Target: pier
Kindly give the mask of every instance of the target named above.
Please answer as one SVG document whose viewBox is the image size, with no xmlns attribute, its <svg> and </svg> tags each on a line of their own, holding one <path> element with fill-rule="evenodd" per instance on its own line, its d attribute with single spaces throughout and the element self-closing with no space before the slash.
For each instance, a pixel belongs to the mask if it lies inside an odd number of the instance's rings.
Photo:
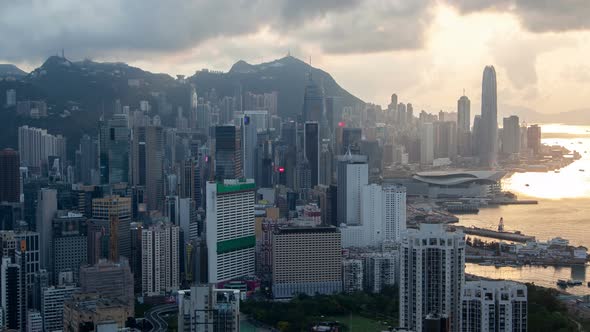
<svg viewBox="0 0 590 332">
<path fill-rule="evenodd" d="M 485 237 L 516 242 L 524 243 L 535 240 L 535 236 L 530 236 L 515 232 L 504 232 L 496 231 L 488 229 L 473 227 L 454 226 L 455 229 L 463 231 L 465 234 Z"/>
</svg>

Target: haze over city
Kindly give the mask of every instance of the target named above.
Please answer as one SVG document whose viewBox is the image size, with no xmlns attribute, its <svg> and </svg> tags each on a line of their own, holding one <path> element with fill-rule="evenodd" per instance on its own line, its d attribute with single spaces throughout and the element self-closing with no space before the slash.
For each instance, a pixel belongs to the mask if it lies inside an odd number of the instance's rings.
<svg viewBox="0 0 590 332">
<path fill-rule="evenodd" d="M 31 1 L 0 1 L 0 331 L 39 332 L 162 332 L 351 332 L 577 332 L 590 331 L 590 111 L 587 100 L 590 92 L 590 2 L 579 0 L 548 1 L 524 0 L 227 0 Z"/>
<path fill-rule="evenodd" d="M 590 91 L 584 83 L 590 79 L 590 70 L 585 57 L 590 53 L 589 10 L 584 0 L 546 2 L 533 0 L 469 1 L 424 0 L 414 1 L 367 1 L 363 0 L 329 1 L 175 1 L 163 3 L 156 1 L 90 1 L 82 3 L 60 0 L 47 4 L 39 2 L 3 2 L 0 6 L 0 61 L 15 63 L 26 70 L 33 70 L 50 54 L 60 53 L 63 47 L 69 59 L 89 58 L 100 61 L 123 61 L 150 71 L 190 75 L 202 68 L 227 71 L 239 58 L 255 64 L 284 56 L 288 52 L 306 61 L 311 57 L 313 65 L 331 73 L 337 81 L 364 101 L 386 105 L 392 89 L 404 100 L 411 100 L 416 108 L 435 111 L 453 109 L 455 98 L 465 89 L 475 108 L 479 108 L 480 69 L 487 64 L 495 65 L 498 75 L 500 111 L 504 115 L 523 108 L 545 113 L 553 113 L 587 108 L 586 97 Z"/>
</svg>

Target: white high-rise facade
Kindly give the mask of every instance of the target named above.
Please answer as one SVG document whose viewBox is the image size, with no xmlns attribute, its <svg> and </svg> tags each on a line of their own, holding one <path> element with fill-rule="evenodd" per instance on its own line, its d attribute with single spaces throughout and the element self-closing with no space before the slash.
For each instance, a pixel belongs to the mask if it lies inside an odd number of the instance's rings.
<svg viewBox="0 0 590 332">
<path fill-rule="evenodd" d="M 384 184 L 382 188 L 384 201 L 383 205 L 384 209 L 384 240 L 387 241 L 396 242 L 400 241 L 402 232 L 406 230 L 406 187 L 390 184 Z"/>
<path fill-rule="evenodd" d="M 240 291 L 231 289 L 216 289 L 212 284 L 195 286 L 188 290 L 182 290 L 178 291 L 177 304 L 178 302 L 178 332 L 202 332 L 215 331 L 240 332 Z"/>
<path fill-rule="evenodd" d="M 465 250 L 465 238 L 463 232 L 447 232 L 442 224 L 432 224 L 422 223 L 419 229 L 407 229 L 402 236 L 400 255 L 400 326 L 417 331 L 423 331 L 423 321 L 429 315 L 440 315 L 448 318 L 451 332 L 458 332 L 461 321 L 461 298 L 464 282 Z"/>
<path fill-rule="evenodd" d="M 461 332 L 523 332 L 527 331 L 527 289 L 526 285 L 508 281 L 474 281 L 466 283 L 463 292 L 461 309 L 462 311 L 462 317 Z"/>
<path fill-rule="evenodd" d="M 338 174 L 337 181 L 338 187 L 337 198 L 338 212 L 337 219 L 339 224 L 355 225 L 359 225 L 361 221 L 361 197 L 362 187 L 368 184 L 368 165 L 366 156 L 348 154 L 339 158 L 338 165 Z"/>
<path fill-rule="evenodd" d="M 420 134 L 420 163 L 424 165 L 432 165 L 434 158 L 434 128 L 433 123 L 423 123 Z"/>
<path fill-rule="evenodd" d="M 55 136 L 47 133 L 48 130 L 26 126 L 26 125 L 18 128 L 18 144 L 21 164 L 32 169 L 33 172 L 39 173 L 43 164 L 48 164 L 48 157 L 52 156 L 59 157 L 62 164 L 65 162 L 66 154 L 66 139 L 60 135 Z"/>
<path fill-rule="evenodd" d="M 161 223 L 142 230 L 142 293 L 148 295 L 158 295 L 179 289 L 179 226 L 168 223 Z"/>
<path fill-rule="evenodd" d="M 364 246 L 377 246 L 381 245 L 383 241 L 395 242 L 399 242 L 401 232 L 406 229 L 406 191 L 404 187 L 392 184 L 379 185 L 375 184 L 363 185 L 361 199 L 361 224 L 364 241 Z"/>
<path fill-rule="evenodd" d="M 207 209 L 205 230 L 208 253 L 208 283 L 215 283 L 230 280 L 238 277 L 254 275 L 255 270 L 255 231 L 254 220 L 255 184 L 252 179 L 234 180 L 226 180 L 222 183 L 208 182 L 206 188 Z"/>
</svg>

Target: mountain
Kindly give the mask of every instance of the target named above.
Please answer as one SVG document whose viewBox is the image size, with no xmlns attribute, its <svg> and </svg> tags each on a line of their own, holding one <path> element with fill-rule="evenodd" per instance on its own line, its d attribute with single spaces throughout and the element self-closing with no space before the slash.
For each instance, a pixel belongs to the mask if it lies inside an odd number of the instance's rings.
<svg viewBox="0 0 590 332">
<path fill-rule="evenodd" d="M 12 64 L 0 64 L 0 77 L 11 76 L 18 77 L 27 75 L 28 74 L 16 66 Z"/>
<path fill-rule="evenodd" d="M 17 147 L 17 128 L 22 125 L 27 125 L 45 128 L 52 134 L 63 134 L 68 140 L 68 151 L 72 157 L 81 136 L 85 133 L 96 135 L 100 116 L 110 117 L 115 107 L 115 100 L 119 99 L 122 105 L 130 105 L 132 110 L 137 109 L 140 100 L 148 100 L 152 108 L 151 114 L 160 114 L 164 125 L 173 125 L 177 109 L 182 108 L 186 112 L 190 107 L 191 85 L 165 74 L 152 73 L 123 63 L 97 62 L 89 60 L 72 61 L 60 56 L 51 56 L 42 65 L 31 72 L 16 79 L 0 81 L 0 121 L 7 130 L 0 131 L 0 147 Z M 219 98 L 248 92 L 259 93 L 278 91 L 278 111 L 281 116 L 294 118 L 301 112 L 305 86 L 310 72 L 316 83 L 324 87 L 326 96 L 338 96 L 342 106 L 352 106 L 363 102 L 337 84 L 327 72 L 312 67 L 300 60 L 290 56 L 270 62 L 252 65 L 244 61 L 238 61 L 226 72 L 200 71 L 187 79 L 187 83 L 192 83 L 200 96 L 211 94 L 213 89 Z M 47 103 L 49 117 L 40 119 L 32 119 L 24 117 L 17 117 L 15 108 L 3 108 L 5 91 L 9 89 L 16 89 L 17 101 L 28 100 L 43 100 Z"/>
<path fill-rule="evenodd" d="M 292 56 L 288 56 L 270 62 L 253 65 L 241 60 L 235 63 L 227 73 L 200 71 L 188 79 L 196 86 L 198 94 L 202 94 L 214 88 L 217 95 L 222 96 L 233 96 L 238 91 L 260 94 L 274 91 L 278 91 L 278 112 L 280 116 L 294 118 L 302 111 L 304 92 L 310 72 L 314 81 L 324 88 L 326 96 L 340 97 L 342 106 L 352 106 L 365 103 L 344 89 L 334 80 L 330 74 L 320 69 L 312 67 L 308 64 Z"/>
<path fill-rule="evenodd" d="M 558 113 L 543 113 L 524 107 L 509 105 L 502 105 L 499 117 L 500 122 L 502 116 L 518 115 L 521 122 L 525 122 L 529 124 L 540 123 L 557 123 L 573 125 L 586 125 L 590 124 L 590 109 L 580 109 L 560 112 Z"/>
</svg>

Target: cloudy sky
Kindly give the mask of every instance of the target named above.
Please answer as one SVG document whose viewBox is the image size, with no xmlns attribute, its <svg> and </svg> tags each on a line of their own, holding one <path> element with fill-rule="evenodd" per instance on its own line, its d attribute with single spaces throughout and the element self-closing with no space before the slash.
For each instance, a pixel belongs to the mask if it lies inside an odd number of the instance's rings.
<svg viewBox="0 0 590 332">
<path fill-rule="evenodd" d="M 0 0 L 0 62 L 15 63 L 27 71 L 37 67 L 48 56 L 64 49 L 68 58 L 126 62 L 152 71 L 189 75 L 201 67 L 227 71 L 239 58 L 254 63 L 273 60 L 288 53 L 303 59 L 312 57 L 313 65 L 330 72 L 341 85 L 366 101 L 386 105 L 392 92 L 396 92 L 401 100 L 430 111 L 455 109 L 456 101 L 464 89 L 476 110 L 479 106 L 482 70 L 486 64 L 495 65 L 498 76 L 498 98 L 502 108 L 524 107 L 547 113 L 587 108 L 590 89 L 590 5 L 587 0 L 257 0 L 124 0 Z"/>
</svg>

